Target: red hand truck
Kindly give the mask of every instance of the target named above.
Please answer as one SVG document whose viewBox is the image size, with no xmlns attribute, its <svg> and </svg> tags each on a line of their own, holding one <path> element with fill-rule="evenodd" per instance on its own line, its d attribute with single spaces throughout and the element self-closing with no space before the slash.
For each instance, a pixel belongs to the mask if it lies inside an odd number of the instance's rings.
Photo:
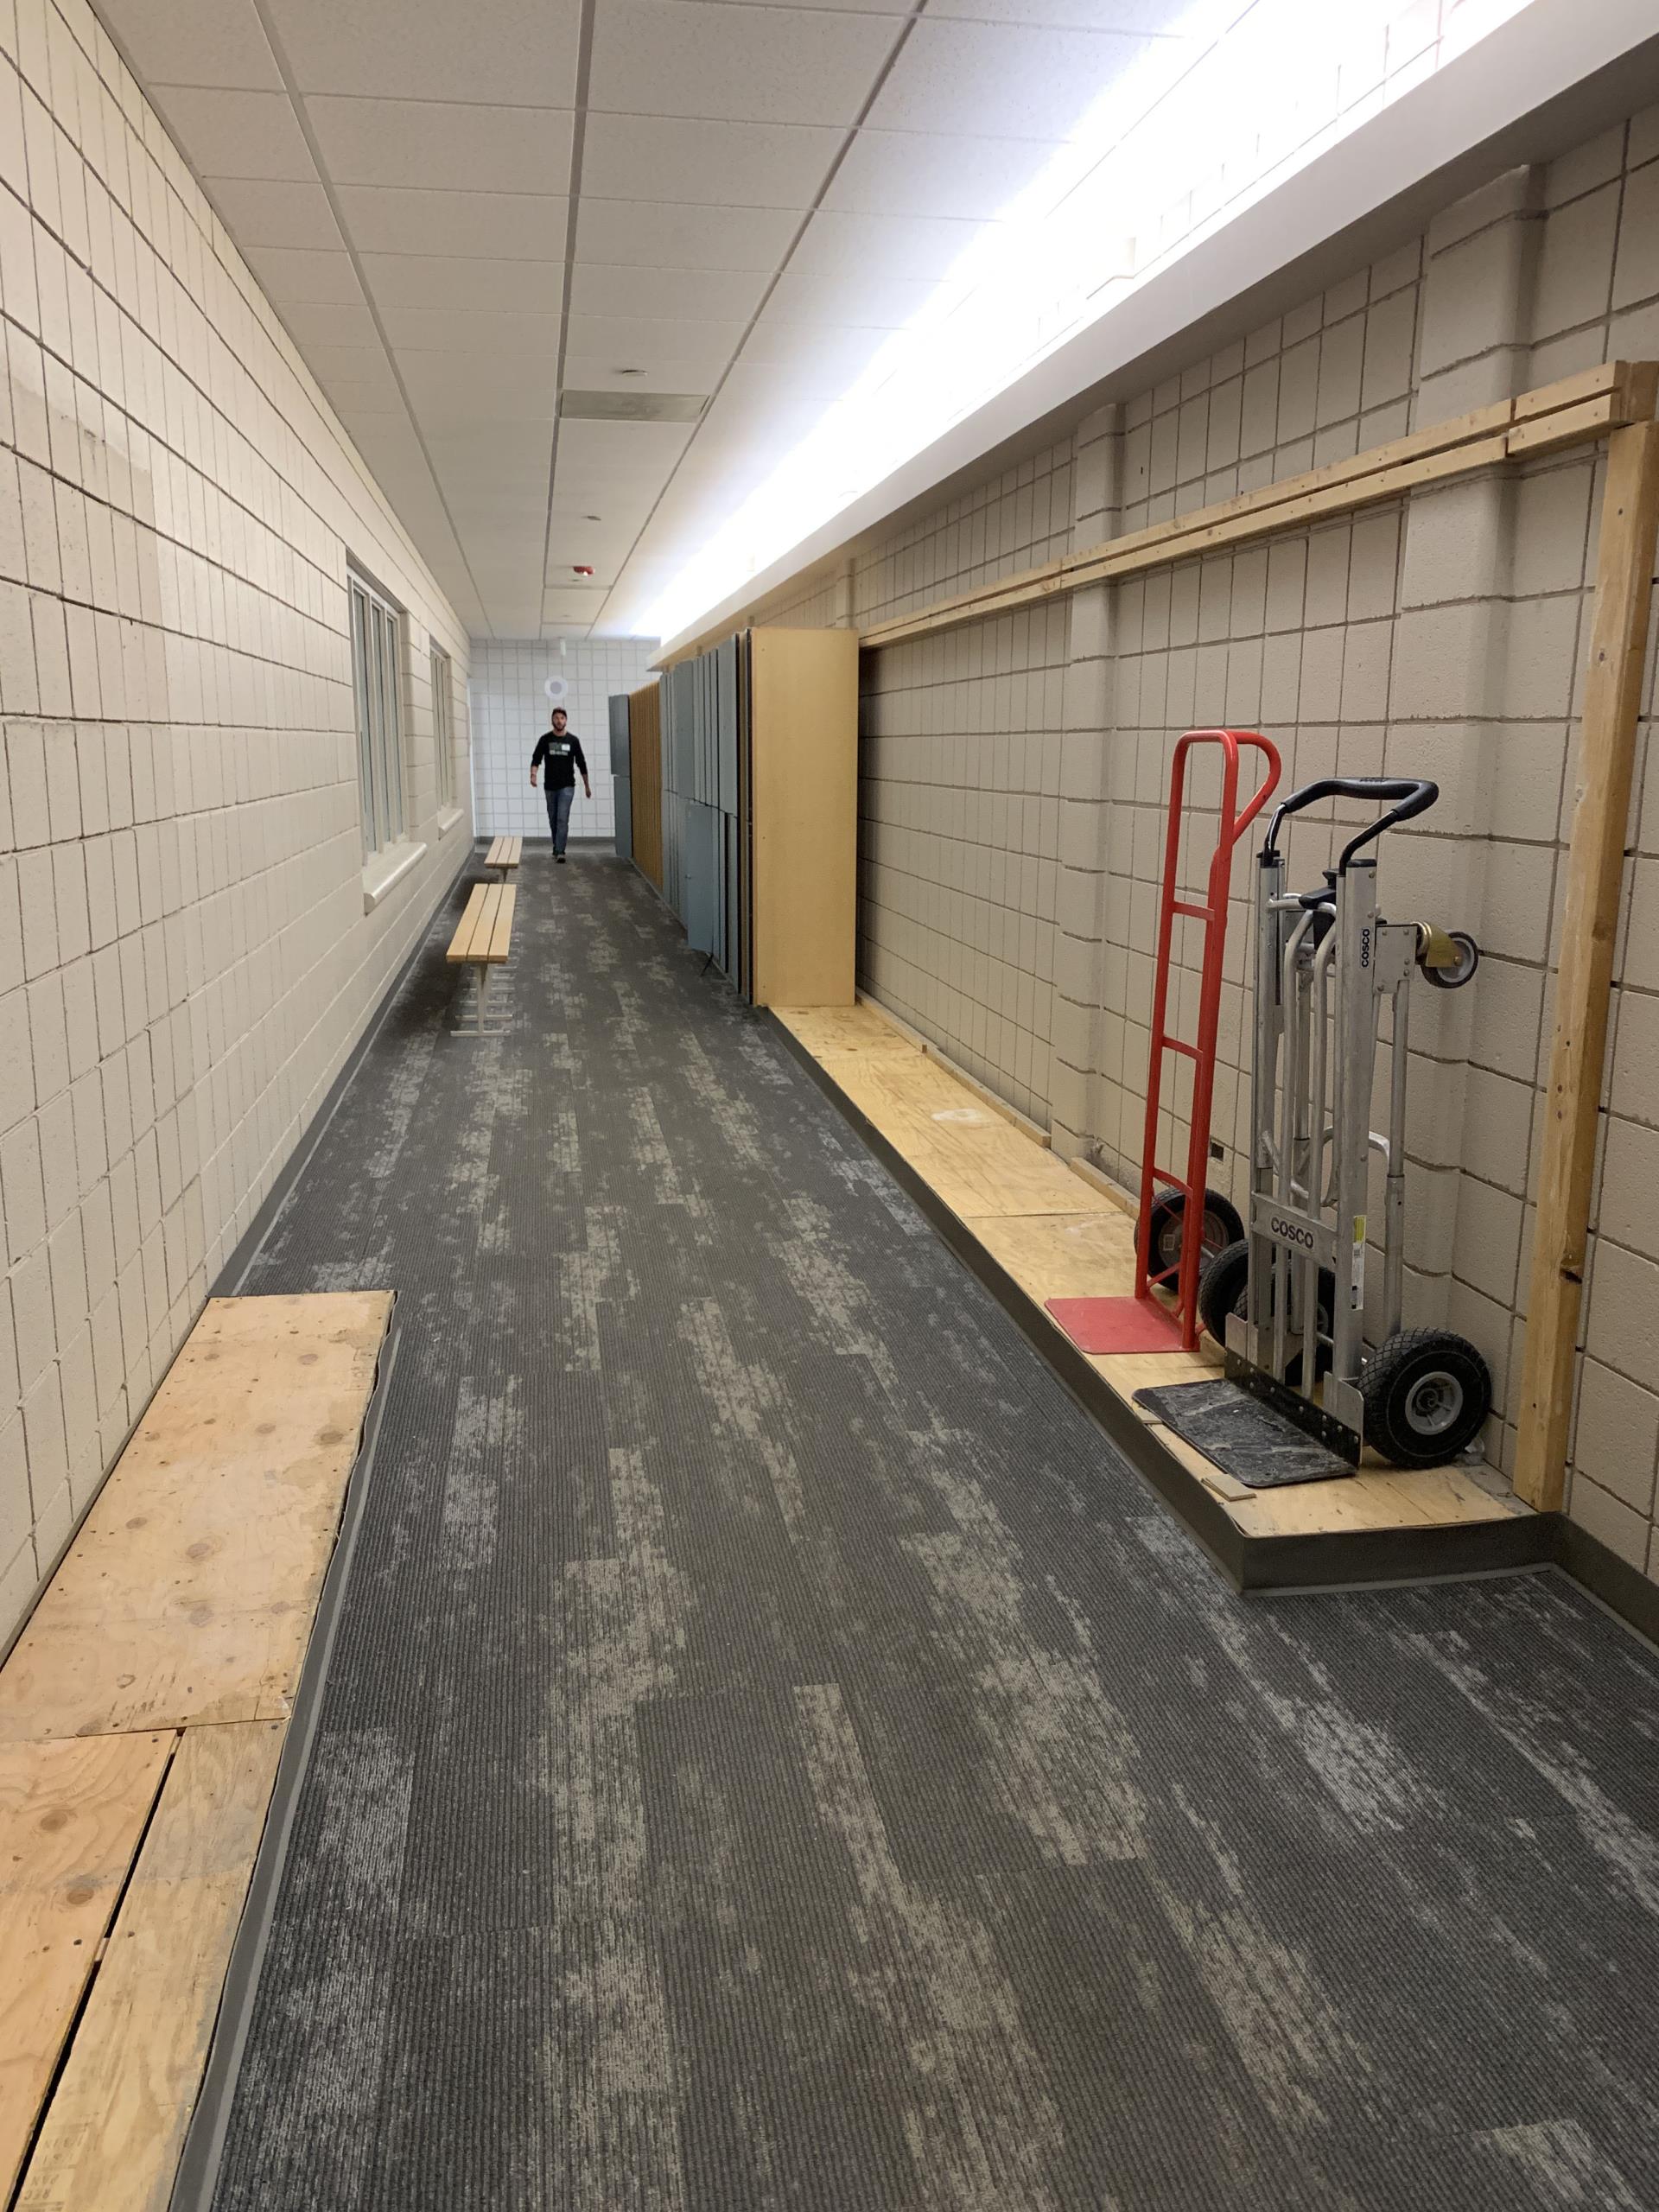
<svg viewBox="0 0 1659 2212">
<path fill-rule="evenodd" d="M 1135 1298 L 1146 1302 L 1153 1287 L 1174 1288 L 1181 1349 L 1192 1351 L 1198 1340 L 1198 1287 L 1205 1249 L 1223 1248 L 1243 1235 L 1242 1223 L 1230 1201 L 1205 1189 L 1219 1007 L 1234 849 L 1277 785 L 1281 767 L 1276 747 L 1259 733 L 1221 728 L 1188 731 L 1179 741 L 1173 757 L 1157 950 L 1135 1261 Z M 1195 746 L 1217 744 L 1223 750 L 1223 779 L 1218 837 L 1209 867 L 1205 902 L 1202 906 L 1179 898 L 1179 855 L 1188 754 Z M 1172 945 L 1177 915 L 1200 921 L 1205 930 L 1197 1039 L 1189 1043 L 1168 1034 L 1167 1013 Z M 1157 1164 L 1165 1055 L 1173 1052 L 1192 1061 L 1193 1077 L 1185 1176 Z M 1266 758 L 1263 779 L 1241 815 L 1237 810 L 1240 747 L 1254 747 Z M 1184 1233 L 1195 1195 L 1203 1200 L 1199 1235 Z"/>
</svg>

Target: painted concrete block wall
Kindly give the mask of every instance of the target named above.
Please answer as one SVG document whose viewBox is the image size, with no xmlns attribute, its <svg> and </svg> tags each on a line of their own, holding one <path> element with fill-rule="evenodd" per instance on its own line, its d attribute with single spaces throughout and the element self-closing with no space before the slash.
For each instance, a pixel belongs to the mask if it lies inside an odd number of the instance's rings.
<svg viewBox="0 0 1659 2212">
<path fill-rule="evenodd" d="M 100 27 L 80 0 L 0 0 L 0 691 L 4 771 L 0 787 L 0 1190 L 7 1275 L 0 1297 L 0 1638 L 16 1624 L 468 847 L 465 635 Z M 408 609 L 407 779 L 417 860 L 366 912 L 346 613 L 348 553 Z M 427 649 L 435 640 L 453 658 L 458 807 L 439 817 Z"/>
<path fill-rule="evenodd" d="M 1262 545 L 1072 596 L 1064 614 L 1028 613 L 865 656 L 862 982 L 1009 1100 L 1048 1123 L 1055 1147 L 1133 1181 L 1141 1149 L 1163 804 L 1173 741 L 1185 728 L 1221 721 L 1263 729 L 1281 745 L 1287 787 L 1325 772 L 1432 775 L 1442 789 L 1433 813 L 1391 838 L 1382 875 L 1385 911 L 1471 928 L 1485 950 L 1478 981 L 1463 995 L 1417 991 L 1413 1005 L 1408 1315 L 1463 1329 L 1491 1360 L 1501 1408 L 1486 1440 L 1493 1465 L 1511 1468 L 1554 959 L 1605 460 L 1597 449 L 1452 486 Z M 1094 418 L 1032 472 L 1071 483 L 1071 543 L 1085 545 L 1292 474 L 1607 359 L 1659 359 L 1659 113 L 1649 111 L 1541 170 L 1510 172 L 1440 214 L 1422 235 L 1243 340 Z M 1651 659 L 1621 934 L 1568 1510 L 1635 1565 L 1659 1576 L 1659 783 L 1650 768 Z M 1020 558 L 1019 484 L 999 479 L 857 559 L 848 605 L 820 582 L 783 619 L 874 620 L 1061 550 L 1055 501 Z M 1048 962 L 1046 1082 L 1022 1077 L 1001 1046 L 1007 987 L 984 947 L 1020 942 L 1025 880 L 1002 835 L 1012 815 L 969 813 L 1024 773 L 1035 672 L 1045 688 L 1039 734 L 1057 736 L 1058 841 Z M 1243 864 L 1235 877 L 1215 1126 L 1229 1153 L 1217 1178 L 1236 1195 L 1244 1183 L 1249 928 Z M 1294 876 L 1314 881 L 1360 811 L 1341 802 L 1302 818 L 1291 841 Z M 1187 925 L 1176 1001 L 1181 1020 L 1195 1019 L 1196 925 Z M 1035 798 L 1052 773 L 1039 746 Z"/>
<path fill-rule="evenodd" d="M 471 682 L 474 787 L 479 832 L 483 835 L 518 834 L 547 842 L 550 831 L 543 796 L 528 785 L 528 764 L 537 736 L 549 728 L 552 707 L 544 688 L 549 678 L 562 676 L 569 687 L 565 702 L 571 728 L 582 740 L 593 786 L 593 800 L 584 798 L 579 781 L 569 823 L 572 837 L 609 839 L 614 833 L 613 782 L 609 771 L 608 699 L 614 693 L 636 690 L 651 680 L 650 663 L 658 649 L 652 640 L 570 642 L 562 657 L 557 642 L 477 640 L 472 646 Z"/>
</svg>

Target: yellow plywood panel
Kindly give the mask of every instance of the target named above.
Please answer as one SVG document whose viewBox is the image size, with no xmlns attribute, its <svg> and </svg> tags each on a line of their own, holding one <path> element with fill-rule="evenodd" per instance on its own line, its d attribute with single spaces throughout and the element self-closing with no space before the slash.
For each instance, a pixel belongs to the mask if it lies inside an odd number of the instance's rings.
<svg viewBox="0 0 1659 2212">
<path fill-rule="evenodd" d="M 181 1742 L 17 2198 L 17 2212 L 164 2212 L 200 2082 L 231 1950 L 271 1792 L 284 1725 L 266 1722 L 190 1729 Z"/>
<path fill-rule="evenodd" d="M 851 630 L 757 628 L 749 636 L 752 747 L 751 796 L 753 863 L 754 996 L 762 1005 L 852 1007 L 855 998 L 857 808 L 858 639 Z"/>
<path fill-rule="evenodd" d="M 966 1217 L 1114 1211 L 1050 1153 L 986 1107 L 935 1061 L 917 1052 L 910 1055 L 828 1052 L 817 1056 L 838 1084 L 952 1210 Z"/>
<path fill-rule="evenodd" d="M 0 1745 L 0 2202 L 9 2202 L 65 2044 L 137 1849 L 177 1737 L 169 1731 L 54 1742 Z"/>
<path fill-rule="evenodd" d="M 0 1675 L 0 1743 L 283 1715 L 293 1694 L 391 1313 L 390 1292 L 211 1300 L 171 1369 Z"/>
</svg>

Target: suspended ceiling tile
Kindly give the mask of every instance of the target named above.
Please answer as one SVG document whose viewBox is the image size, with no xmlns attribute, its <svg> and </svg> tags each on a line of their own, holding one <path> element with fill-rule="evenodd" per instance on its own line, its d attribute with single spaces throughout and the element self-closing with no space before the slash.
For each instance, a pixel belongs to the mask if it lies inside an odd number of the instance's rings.
<svg viewBox="0 0 1659 2212">
<path fill-rule="evenodd" d="M 997 137 L 1060 142 L 1072 134 L 1095 100 L 1151 51 L 1148 41 L 1113 34 L 980 22 L 936 21 L 925 17 L 918 20 L 869 111 L 871 128 L 923 133 L 973 133 L 994 127 Z"/>
<path fill-rule="evenodd" d="M 770 279 L 766 272 L 685 270 L 577 262 L 573 270 L 570 307 L 573 316 L 677 318 L 747 322 L 760 306 Z"/>
<path fill-rule="evenodd" d="M 744 345 L 740 362 L 766 364 L 790 372 L 794 388 L 825 396 L 837 396 L 856 379 L 881 350 L 893 343 L 893 332 L 875 327 L 843 327 L 781 321 L 759 324 Z"/>
<path fill-rule="evenodd" d="M 340 251 L 344 245 L 324 188 L 319 181 L 283 181 L 208 176 L 204 177 L 206 188 L 226 226 L 245 254 L 258 247 Z"/>
<path fill-rule="evenodd" d="M 872 272 L 884 278 L 942 280 L 995 226 L 957 219 L 821 211 L 811 216 L 788 264 L 791 276 L 823 275 L 857 278 Z"/>
<path fill-rule="evenodd" d="M 305 104 L 328 174 L 337 186 L 365 185 L 468 191 L 543 193 L 550 185 L 568 187 L 575 118 L 569 110 L 372 98 L 312 97 Z"/>
<path fill-rule="evenodd" d="M 1175 33 L 1194 13 L 1191 0 L 930 0 L 928 16 L 944 19 L 965 17 L 982 22 L 1118 32 L 1135 35 L 1161 35 Z"/>
<path fill-rule="evenodd" d="M 378 306 L 447 308 L 454 310 L 556 314 L 560 307 L 563 271 L 557 263 L 485 259 L 481 257 L 365 254 L 360 257 L 364 276 Z"/>
<path fill-rule="evenodd" d="M 487 354 L 501 350 L 518 350 L 556 360 L 563 321 L 558 313 L 537 314 L 383 306 L 381 319 L 388 340 L 400 355 L 408 351 L 424 350 L 473 355 Z"/>
<path fill-rule="evenodd" d="M 206 89 L 161 83 L 149 87 L 160 110 L 199 174 L 231 178 L 315 181 L 316 169 L 290 102 L 283 92 Z"/>
<path fill-rule="evenodd" d="M 1052 147 L 1015 138 L 982 138 L 866 129 L 859 132 L 824 196 L 825 207 L 836 210 L 981 219 L 1001 216 L 1052 157 Z"/>
<path fill-rule="evenodd" d="M 842 128 L 749 124 L 734 124 L 642 115 L 590 115 L 584 140 L 582 188 L 601 198 L 804 210 L 812 204 L 847 135 Z"/>
<path fill-rule="evenodd" d="M 383 348 L 377 346 L 313 346 L 307 347 L 304 358 L 313 374 L 327 387 L 335 381 L 357 384 L 375 382 L 400 404 L 391 365 Z"/>
<path fill-rule="evenodd" d="M 569 321 L 568 351 L 587 357 L 607 359 L 613 367 L 637 366 L 646 369 L 669 359 L 704 363 L 708 375 L 716 375 L 734 353 L 745 334 L 744 322 L 574 315 Z"/>
<path fill-rule="evenodd" d="M 919 315 L 938 291 L 937 282 L 889 276 L 871 270 L 794 274 L 791 270 L 779 278 L 760 319 L 762 326 L 790 321 L 840 325 L 846 327 L 903 328 Z"/>
<path fill-rule="evenodd" d="M 250 246 L 245 257 L 273 302 L 280 307 L 290 302 L 341 304 L 361 302 L 363 296 L 352 260 L 343 248 L 334 251 Z"/>
<path fill-rule="evenodd" d="M 593 109 L 627 114 L 811 124 L 851 124 L 866 102 L 897 34 L 891 18 L 755 5 L 731 6 L 712 0 L 688 8 L 682 0 L 607 0 L 596 12 L 589 99 Z"/>
<path fill-rule="evenodd" d="M 290 303 L 281 308 L 281 318 L 303 354 L 314 345 L 337 346 L 379 346 L 378 334 L 366 304 Z"/>
<path fill-rule="evenodd" d="M 591 263 L 703 270 L 756 270 L 769 273 L 779 266 L 799 226 L 799 213 L 792 209 L 740 207 L 692 207 L 652 200 L 598 200 L 583 192 L 578 209 L 576 244 L 577 259 Z"/>
<path fill-rule="evenodd" d="M 423 100 L 463 100 L 556 107 L 574 101 L 580 11 L 565 4 L 524 5 L 523 0 L 470 0 L 464 9 L 447 0 L 267 0 L 273 25 L 301 92 L 358 93 Z"/>
<path fill-rule="evenodd" d="M 411 403 L 419 413 L 429 404 L 451 405 L 473 401 L 475 412 L 483 416 L 498 416 L 504 409 L 528 410 L 550 424 L 557 391 L 556 358 L 511 352 L 476 356 L 428 351 L 397 354 L 397 366 Z"/>
<path fill-rule="evenodd" d="M 341 212 L 355 246 L 363 252 L 486 257 L 496 259 L 564 260 L 569 202 L 565 197 L 512 193 L 460 192 L 347 186 L 339 192 Z"/>
<path fill-rule="evenodd" d="M 576 391 L 705 396 L 724 371 L 712 368 L 707 358 L 687 359 L 668 356 L 656 360 L 636 375 L 623 372 L 608 355 L 586 355 L 570 352 L 566 356 L 564 373 L 566 389 Z"/>
<path fill-rule="evenodd" d="M 217 86 L 283 91 L 283 79 L 251 0 L 106 0 L 99 11 L 141 81 L 149 86 Z"/>
</svg>

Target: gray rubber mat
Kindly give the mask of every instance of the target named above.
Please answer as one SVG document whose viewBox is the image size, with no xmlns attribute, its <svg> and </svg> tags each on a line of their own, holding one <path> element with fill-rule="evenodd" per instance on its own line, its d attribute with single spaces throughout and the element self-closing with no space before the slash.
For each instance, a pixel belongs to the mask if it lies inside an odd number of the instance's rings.
<svg viewBox="0 0 1659 2212">
<path fill-rule="evenodd" d="M 1235 1598 L 769 1033 L 701 963 L 631 870 L 587 857 L 522 869 L 507 1036 L 458 1038 L 445 915 L 256 1265 L 251 1292 L 391 1285 L 404 1333 L 236 2101 L 217 2202 L 227 2212 L 1464 2212 L 1659 2205 L 1659 1660 L 1554 1573 L 1274 1602 Z"/>
<path fill-rule="evenodd" d="M 1134 1392 L 1135 1402 L 1167 1426 L 1222 1470 L 1252 1488 L 1277 1487 L 1352 1476 L 1357 1470 L 1282 1414 L 1229 1380 L 1143 1388 Z"/>
</svg>

